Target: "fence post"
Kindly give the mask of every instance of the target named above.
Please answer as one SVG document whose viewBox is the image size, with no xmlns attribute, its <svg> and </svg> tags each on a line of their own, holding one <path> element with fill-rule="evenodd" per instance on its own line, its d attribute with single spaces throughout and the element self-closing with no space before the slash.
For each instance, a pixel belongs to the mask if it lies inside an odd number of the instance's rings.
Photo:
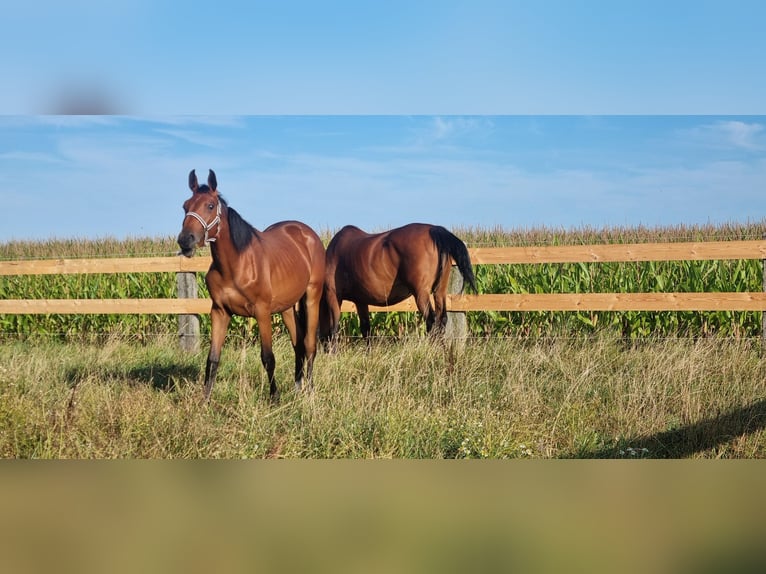
<svg viewBox="0 0 766 574">
<path fill-rule="evenodd" d="M 445 336 L 447 340 L 454 341 L 461 343 L 465 342 L 467 335 L 467 320 L 465 312 L 457 312 L 447 311 L 447 322 L 445 330 Z M 462 275 L 456 266 L 452 266 L 448 286 L 448 294 L 458 294 L 463 292 L 464 282 Z"/>
<path fill-rule="evenodd" d="M 762 320 L 761 341 L 761 348 L 766 350 L 766 311 L 762 311 L 762 315 L 761 322 Z M 766 259 L 762 259 L 762 290 L 766 293 Z M 766 234 L 762 234 L 762 239 L 766 240 Z"/>
<path fill-rule="evenodd" d="M 179 318 L 179 340 L 181 348 L 185 351 L 196 352 L 199 348 L 200 340 L 200 321 L 198 316 L 193 314 L 182 314 L 178 316 Z M 197 298 L 197 289 L 196 274 L 192 272 L 179 272 L 177 275 L 177 298 Z"/>
</svg>

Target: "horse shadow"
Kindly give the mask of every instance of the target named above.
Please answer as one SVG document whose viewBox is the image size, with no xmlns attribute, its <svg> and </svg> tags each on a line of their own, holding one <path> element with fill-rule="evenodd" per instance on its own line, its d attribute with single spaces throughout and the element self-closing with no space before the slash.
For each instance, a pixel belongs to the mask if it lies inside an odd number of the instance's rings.
<svg viewBox="0 0 766 574">
<path fill-rule="evenodd" d="M 180 365 L 163 365 L 157 366 L 147 365 L 149 366 L 138 367 L 128 370 L 127 377 L 131 383 L 136 385 L 149 384 L 153 389 L 168 392 L 174 392 L 178 390 L 178 386 L 181 381 L 190 379 L 196 381 L 201 371 L 198 366 Z"/>
<path fill-rule="evenodd" d="M 695 423 L 645 436 L 636 436 L 628 439 L 622 443 L 629 446 L 631 452 L 642 458 L 684 458 L 713 449 L 745 434 L 756 433 L 766 428 L 766 397 L 747 405 L 718 413 Z M 578 454 L 587 458 L 625 458 L 622 447 L 609 447 Z"/>
<path fill-rule="evenodd" d="M 86 366 L 79 366 L 66 372 L 65 379 L 68 385 L 72 388 L 76 387 L 83 380 L 91 376 L 96 376 L 100 381 L 119 380 L 127 381 L 128 385 L 136 387 L 143 386 L 149 386 L 157 391 L 174 392 L 178 390 L 180 382 L 191 380 L 196 381 L 201 373 L 200 367 L 184 364 L 167 364 L 155 365 L 150 364 L 142 366 L 130 368 L 126 371 L 115 368 L 101 369 L 91 369 Z"/>
</svg>

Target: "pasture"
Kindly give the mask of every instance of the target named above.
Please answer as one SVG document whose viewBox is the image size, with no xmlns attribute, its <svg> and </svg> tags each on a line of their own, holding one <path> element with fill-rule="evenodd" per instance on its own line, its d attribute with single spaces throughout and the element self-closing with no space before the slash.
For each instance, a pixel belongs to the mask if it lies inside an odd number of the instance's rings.
<svg viewBox="0 0 766 574">
<path fill-rule="evenodd" d="M 1 315 L 0 456 L 9 458 L 760 458 L 766 455 L 766 375 L 760 340 L 761 312 L 626 312 L 477 312 L 468 314 L 469 336 L 464 346 L 444 347 L 423 337 L 422 320 L 412 313 L 374 313 L 372 329 L 377 338 L 368 353 L 358 337 L 358 321 L 352 313 L 342 319 L 343 346 L 338 354 L 319 353 L 314 365 L 314 394 L 296 394 L 292 387 L 292 348 L 275 318 L 276 380 L 283 394 L 280 403 L 271 405 L 252 319 L 236 320 L 229 332 L 209 405 L 201 399 L 207 339 L 195 353 L 181 351 L 176 337 L 177 318 L 163 315 Z M 631 283 L 636 291 L 656 289 L 659 283 L 704 290 L 761 291 L 762 265 L 759 260 L 662 263 L 476 266 L 478 290 L 544 292 L 566 285 L 573 290 L 608 291 L 611 285 Z M 469 245 L 523 245 L 762 238 L 764 224 L 695 228 L 504 232 L 493 230 L 454 230 Z M 139 297 L 173 296 L 174 274 L 123 276 L 1 277 L 0 296 Z M 2 259 L 170 254 L 175 249 L 170 239 L 88 242 L 9 243 L 0 246 Z M 203 338 L 209 335 L 209 322 L 203 319 Z"/>
<path fill-rule="evenodd" d="M 293 391 L 291 349 L 285 336 L 274 341 L 282 402 L 273 406 L 268 399 L 268 383 L 256 346 L 235 338 L 227 342 L 210 404 L 203 403 L 201 381 L 207 349 L 192 354 L 180 351 L 174 338 L 156 338 L 142 344 L 116 337 L 99 344 L 57 342 L 3 342 L 0 396 L 0 456 L 7 458 L 630 458 L 700 457 L 759 458 L 766 455 L 766 367 L 756 342 L 732 339 L 669 339 L 627 344 L 612 337 L 538 339 L 534 341 L 503 338 L 471 339 L 464 348 L 446 352 L 441 346 L 421 337 L 379 341 L 369 353 L 361 342 L 348 343 L 337 355 L 319 353 L 315 365 L 315 391 L 309 395 Z"/>
</svg>

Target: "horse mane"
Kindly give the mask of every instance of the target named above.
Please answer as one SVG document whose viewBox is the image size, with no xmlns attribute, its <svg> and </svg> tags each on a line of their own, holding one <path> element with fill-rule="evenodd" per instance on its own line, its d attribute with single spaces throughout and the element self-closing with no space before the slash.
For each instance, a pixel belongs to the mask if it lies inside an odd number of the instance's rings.
<svg viewBox="0 0 766 574">
<path fill-rule="evenodd" d="M 245 251 L 253 239 L 256 235 L 256 231 L 254 227 L 245 220 L 242 217 L 236 210 L 230 207 L 223 197 L 219 195 L 219 200 L 227 210 L 229 232 L 234 246 L 237 252 L 241 253 Z"/>
</svg>

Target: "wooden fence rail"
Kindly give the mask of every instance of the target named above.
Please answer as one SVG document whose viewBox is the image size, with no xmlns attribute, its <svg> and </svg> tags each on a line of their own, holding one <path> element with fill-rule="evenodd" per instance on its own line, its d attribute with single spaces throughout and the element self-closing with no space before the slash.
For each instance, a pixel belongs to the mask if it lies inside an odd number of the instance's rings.
<svg viewBox="0 0 766 574">
<path fill-rule="evenodd" d="M 448 310 L 455 312 L 482 311 L 766 311 L 766 292 L 716 292 L 712 293 L 588 293 L 566 294 L 552 293 L 512 294 L 448 295 Z M 211 301 L 207 299 L 164 299 L 15 299 L 0 300 L 0 314 L 208 314 L 211 309 Z M 386 307 L 369 306 L 372 312 L 418 311 L 412 297 L 402 302 Z M 341 310 L 345 312 L 354 312 L 354 305 L 344 301 Z"/>
<path fill-rule="evenodd" d="M 710 293 L 577 293 L 448 295 L 448 308 L 455 312 L 481 311 L 766 311 L 766 292 Z M 515 247 L 482 247 L 468 249 L 473 264 L 540 264 L 544 263 L 748 259 L 766 260 L 766 240 L 736 241 Z M 179 299 L 12 299 L 0 300 L 0 314 L 208 314 L 212 305 L 209 299 L 183 298 Z M 166 272 L 193 273 L 206 271 L 210 264 L 210 255 L 202 255 L 191 259 L 179 256 L 140 258 L 72 259 L 0 261 L 0 275 L 72 274 Z M 386 307 L 371 307 L 371 311 L 416 311 L 415 301 L 411 298 L 401 303 Z M 353 312 L 354 306 L 344 301 L 342 312 Z"/>
<path fill-rule="evenodd" d="M 179 322 L 182 346 L 186 340 L 193 347 L 196 343 L 193 326 L 189 328 L 189 321 L 198 323 L 196 316 L 210 312 L 211 300 L 197 298 L 195 273 L 208 271 L 210 255 L 201 255 L 190 259 L 178 256 L 134 258 L 68 259 L 0 261 L 0 276 L 59 274 L 100 274 L 174 272 L 178 274 L 179 299 L 0 299 L 0 314 L 176 314 L 181 317 Z M 763 292 L 630 293 L 449 294 L 447 305 L 453 316 L 470 311 L 757 311 L 762 312 L 762 330 L 766 341 L 766 263 L 763 272 Z M 710 260 L 766 260 L 766 240 L 740 241 L 513 247 L 488 247 L 468 248 L 473 265 L 494 264 L 519 264 Z M 370 311 L 417 311 L 414 300 L 410 298 L 403 302 L 386 307 L 370 307 Z M 341 311 L 354 312 L 356 307 L 345 301 Z"/>
</svg>

